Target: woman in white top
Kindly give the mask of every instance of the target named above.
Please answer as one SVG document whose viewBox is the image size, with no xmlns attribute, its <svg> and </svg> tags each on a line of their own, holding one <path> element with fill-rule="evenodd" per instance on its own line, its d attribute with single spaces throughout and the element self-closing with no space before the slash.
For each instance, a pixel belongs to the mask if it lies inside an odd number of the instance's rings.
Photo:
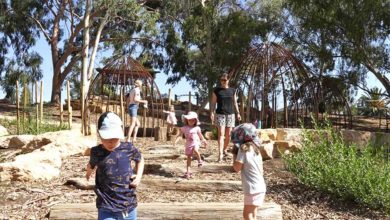
<svg viewBox="0 0 390 220">
<path fill-rule="evenodd" d="M 137 112 L 139 107 L 139 103 L 144 103 L 144 105 L 148 105 L 148 101 L 146 100 L 141 99 L 141 94 L 140 89 L 142 86 L 142 81 L 140 80 L 136 80 L 135 82 L 135 86 L 130 92 L 126 99 L 126 103 L 128 107 L 128 114 L 129 114 L 131 118 L 131 122 L 126 140 L 126 142 L 129 142 L 130 140 L 131 135 L 134 131 L 132 142 L 136 142 L 136 138 L 140 124 L 140 122 L 138 118 L 137 117 Z"/>
</svg>

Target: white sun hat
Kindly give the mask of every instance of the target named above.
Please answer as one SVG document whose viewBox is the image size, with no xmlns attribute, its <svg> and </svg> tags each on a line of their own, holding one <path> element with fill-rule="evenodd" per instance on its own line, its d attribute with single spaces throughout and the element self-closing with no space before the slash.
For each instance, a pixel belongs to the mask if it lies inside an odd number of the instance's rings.
<svg viewBox="0 0 390 220">
<path fill-rule="evenodd" d="M 122 127 L 122 121 L 118 115 L 112 112 L 107 112 L 102 114 L 99 118 L 98 123 L 98 131 L 102 139 L 114 139 L 112 138 L 124 139 L 124 133 Z"/>
<path fill-rule="evenodd" d="M 196 119 L 196 125 L 199 125 L 200 123 L 198 118 L 198 114 L 195 112 L 191 111 L 186 114 L 188 115 L 182 115 L 182 120 L 184 124 L 188 125 L 186 120 L 195 119 Z"/>
</svg>

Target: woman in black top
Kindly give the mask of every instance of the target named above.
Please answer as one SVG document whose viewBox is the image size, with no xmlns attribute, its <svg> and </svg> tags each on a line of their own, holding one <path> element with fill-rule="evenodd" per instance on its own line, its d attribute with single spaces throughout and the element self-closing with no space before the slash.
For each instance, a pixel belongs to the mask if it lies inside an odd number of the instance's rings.
<svg viewBox="0 0 390 220">
<path fill-rule="evenodd" d="M 241 118 L 238 108 L 236 90 L 233 88 L 229 88 L 229 82 L 228 73 L 221 74 L 220 80 L 221 86 L 214 89 L 212 96 L 210 109 L 211 111 L 210 117 L 212 122 L 214 122 L 218 128 L 218 139 L 219 153 L 219 157 L 218 161 L 220 162 L 223 160 L 223 156 L 227 155 L 227 150 L 230 139 L 230 134 L 232 129 L 235 125 L 235 113 L 237 114 L 237 118 L 240 122 Z M 215 111 L 215 109 L 217 103 L 217 107 Z"/>
</svg>

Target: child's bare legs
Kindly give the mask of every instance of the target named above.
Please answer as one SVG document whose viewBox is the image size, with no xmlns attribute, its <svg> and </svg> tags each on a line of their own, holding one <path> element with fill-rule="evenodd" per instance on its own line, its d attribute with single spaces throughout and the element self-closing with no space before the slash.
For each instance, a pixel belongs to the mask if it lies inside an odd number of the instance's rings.
<svg viewBox="0 0 390 220">
<path fill-rule="evenodd" d="M 167 132 L 170 133 L 172 132 L 173 126 L 171 123 L 167 123 Z"/>
<path fill-rule="evenodd" d="M 199 151 L 200 150 L 194 149 L 193 152 L 193 156 L 194 154 L 197 159 L 198 163 L 202 162 L 201 161 L 201 157 Z"/>
<path fill-rule="evenodd" d="M 185 173 L 190 174 L 190 169 L 192 160 L 192 156 L 191 155 L 187 155 L 187 169 L 186 167 L 187 172 Z"/>
<path fill-rule="evenodd" d="M 243 214 L 244 220 L 256 220 L 257 212 L 257 206 L 251 205 L 244 205 L 244 209 Z"/>
</svg>

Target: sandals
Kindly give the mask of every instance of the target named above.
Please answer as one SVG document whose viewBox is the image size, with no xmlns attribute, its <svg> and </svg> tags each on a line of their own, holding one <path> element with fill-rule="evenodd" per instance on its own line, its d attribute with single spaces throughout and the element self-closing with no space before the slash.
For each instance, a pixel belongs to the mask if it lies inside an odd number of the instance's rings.
<svg viewBox="0 0 390 220">
<path fill-rule="evenodd" d="M 204 163 L 204 161 L 202 160 L 198 162 L 198 167 L 202 167 Z"/>
<path fill-rule="evenodd" d="M 183 178 L 190 179 L 192 177 L 192 173 L 190 172 L 185 172 L 183 176 L 181 177 Z"/>
</svg>

